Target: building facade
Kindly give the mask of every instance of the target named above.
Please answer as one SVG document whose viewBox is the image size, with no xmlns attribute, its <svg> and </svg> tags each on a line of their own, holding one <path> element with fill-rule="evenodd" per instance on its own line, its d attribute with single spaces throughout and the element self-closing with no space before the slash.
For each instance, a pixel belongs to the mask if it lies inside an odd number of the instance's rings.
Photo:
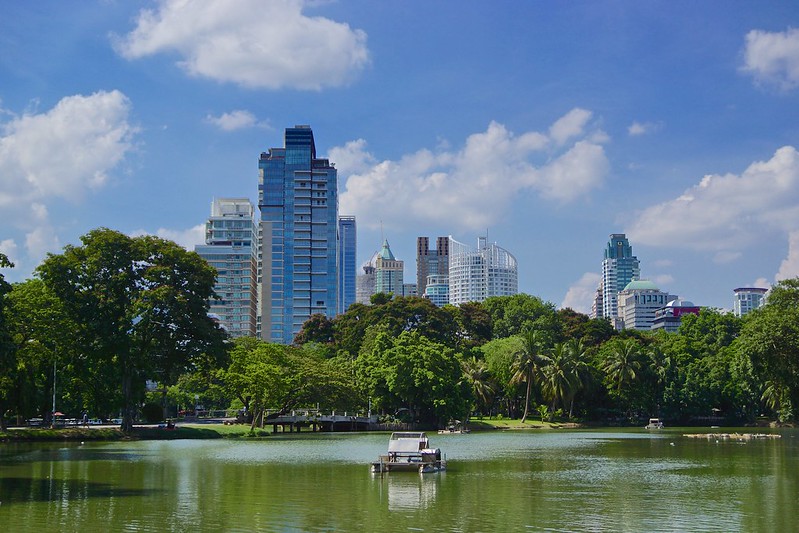
<svg viewBox="0 0 799 533">
<path fill-rule="evenodd" d="M 338 239 L 339 247 L 338 262 L 339 282 L 338 293 L 339 303 L 337 312 L 340 314 L 346 312 L 350 305 L 356 301 L 356 262 L 357 240 L 356 221 L 354 216 L 340 216 L 338 226 Z"/>
<path fill-rule="evenodd" d="M 444 276 L 433 274 L 427 276 L 425 291 L 422 297 L 429 299 L 432 303 L 438 307 L 442 307 L 449 303 L 449 283 L 448 276 Z"/>
<path fill-rule="evenodd" d="M 257 334 L 258 302 L 257 279 L 257 224 L 254 218 L 254 207 L 248 198 L 220 198 L 213 201 L 211 207 L 211 215 L 206 223 L 205 234 L 205 245 L 195 246 L 195 251 L 218 271 L 214 289 L 218 299 L 211 299 L 209 312 L 215 316 L 232 337 L 253 336 Z"/>
<path fill-rule="evenodd" d="M 687 314 L 692 314 L 699 315 L 700 308 L 689 301 L 676 299 L 671 301 L 664 307 L 655 311 L 655 314 L 651 329 L 654 330 L 662 329 L 668 332 L 677 332 L 681 323 L 682 317 Z"/>
<path fill-rule="evenodd" d="M 749 288 L 737 288 L 733 290 L 735 295 L 733 311 L 736 317 L 742 317 L 751 311 L 760 307 L 765 301 L 766 294 L 769 289 L 748 287 Z"/>
<path fill-rule="evenodd" d="M 632 280 L 618 295 L 618 318 L 617 323 L 621 321 L 622 329 L 648 330 L 652 328 L 656 312 L 678 297 L 660 291 L 655 284 L 647 280 Z"/>
<path fill-rule="evenodd" d="M 314 136 L 310 126 L 302 125 L 285 129 L 284 148 L 272 148 L 261 154 L 259 161 L 259 207 L 261 215 L 261 287 L 262 291 L 261 314 L 262 339 L 289 345 L 310 315 L 320 313 L 332 318 L 336 315 L 339 303 L 338 296 L 339 281 L 337 251 L 338 211 L 337 172 L 329 160 L 317 158 Z"/>
<path fill-rule="evenodd" d="M 397 296 L 403 296 L 404 261 L 396 259 L 391 250 L 388 241 L 384 240 L 380 251 L 379 251 L 375 260 L 375 293 L 391 293 Z"/>
<path fill-rule="evenodd" d="M 488 245 L 485 237 L 479 237 L 477 249 L 472 248 L 449 237 L 449 303 L 456 305 L 468 302 L 481 302 L 492 296 L 506 296 L 518 294 L 518 266 L 515 257 L 506 250 L 500 247 L 495 243 Z"/>
<path fill-rule="evenodd" d="M 428 237 L 417 237 L 417 271 L 416 282 L 418 294 L 422 295 L 426 294 L 426 286 L 427 280 L 429 275 L 443 276 L 447 277 L 449 268 L 449 237 L 438 237 L 436 240 L 436 248 L 431 250 Z"/>
<path fill-rule="evenodd" d="M 376 252 L 371 259 L 362 265 L 363 273 L 357 275 L 356 280 L 356 302 L 366 305 L 371 304 L 371 297 L 376 291 L 376 270 L 375 263 L 377 255 Z"/>
<path fill-rule="evenodd" d="M 601 302 L 602 313 L 594 318 L 607 318 L 614 322 L 618 316 L 618 293 L 632 281 L 640 277 L 640 267 L 638 259 L 633 255 L 632 247 L 624 234 L 611 234 L 605 249 L 602 267 L 601 287 L 602 291 L 601 299 L 596 299 Z"/>
</svg>

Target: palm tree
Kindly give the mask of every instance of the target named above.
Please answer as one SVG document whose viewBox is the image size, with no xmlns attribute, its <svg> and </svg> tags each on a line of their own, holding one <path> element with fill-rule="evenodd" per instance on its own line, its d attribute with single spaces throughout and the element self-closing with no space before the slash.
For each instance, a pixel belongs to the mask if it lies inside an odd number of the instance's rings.
<svg viewBox="0 0 799 533">
<path fill-rule="evenodd" d="M 566 343 L 566 348 L 568 352 L 572 367 L 572 371 L 575 381 L 575 389 L 570 397 L 569 418 L 572 417 L 574 401 L 576 394 L 580 391 L 589 387 L 593 378 L 591 371 L 591 366 L 588 361 L 588 353 L 582 340 L 576 339 L 572 339 Z"/>
<path fill-rule="evenodd" d="M 641 369 L 640 353 L 640 347 L 635 339 L 629 339 L 615 347 L 603 364 L 602 369 L 608 376 L 612 383 L 616 383 L 616 393 L 620 394 L 623 386 L 633 381 L 637 378 L 638 373 Z"/>
<path fill-rule="evenodd" d="M 474 397 L 478 404 L 485 407 L 489 405 L 494 396 L 495 390 L 486 362 L 478 359 L 475 355 L 460 362 L 463 373 L 463 379 L 470 387 Z"/>
<path fill-rule="evenodd" d="M 571 399 L 576 392 L 577 386 L 577 382 L 574 365 L 569 351 L 564 343 L 556 343 L 549 352 L 550 363 L 543 369 L 544 377 L 543 388 L 546 395 L 551 398 L 553 412 L 558 402 L 565 410 L 567 401 Z"/>
<path fill-rule="evenodd" d="M 525 422 L 529 412 L 529 405 L 532 386 L 534 381 L 541 378 L 541 369 L 549 363 L 549 358 L 545 354 L 547 339 L 543 332 L 539 330 L 528 330 L 521 335 L 522 343 L 522 347 L 515 355 L 513 366 L 513 375 L 510 381 L 515 384 L 526 382 L 525 408 L 521 422 Z"/>
</svg>

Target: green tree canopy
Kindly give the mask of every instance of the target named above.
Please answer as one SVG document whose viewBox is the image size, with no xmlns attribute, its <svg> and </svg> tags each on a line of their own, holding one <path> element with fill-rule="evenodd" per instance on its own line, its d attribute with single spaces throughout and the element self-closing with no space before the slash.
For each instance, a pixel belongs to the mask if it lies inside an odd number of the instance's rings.
<svg viewBox="0 0 799 533">
<path fill-rule="evenodd" d="M 36 273 L 61 301 L 68 316 L 77 326 L 76 332 L 81 351 L 96 365 L 109 365 L 116 373 L 121 386 L 123 430 L 131 431 L 136 407 L 143 396 L 145 379 L 154 378 L 167 386 L 189 367 L 208 363 L 207 358 L 215 359 L 223 354 L 225 334 L 207 314 L 216 276 L 215 270 L 197 254 L 189 252 L 172 242 L 149 236 L 132 238 L 112 230 L 100 228 L 83 235 L 81 246 L 66 246 L 62 254 L 49 254 Z"/>
</svg>

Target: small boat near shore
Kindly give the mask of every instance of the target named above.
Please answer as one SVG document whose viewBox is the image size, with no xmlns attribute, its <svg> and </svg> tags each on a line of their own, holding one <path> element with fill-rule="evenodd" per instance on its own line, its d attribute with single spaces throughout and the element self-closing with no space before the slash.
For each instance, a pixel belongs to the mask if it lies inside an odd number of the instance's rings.
<svg viewBox="0 0 799 533">
<path fill-rule="evenodd" d="M 658 418 L 650 418 L 648 423 L 645 427 L 645 429 L 649 430 L 658 429 L 663 429 L 664 427 L 662 420 Z"/>
<path fill-rule="evenodd" d="M 422 432 L 393 432 L 389 440 L 388 453 L 379 456 L 378 461 L 371 463 L 371 472 L 378 473 L 397 471 L 417 471 L 421 473 L 439 472 L 446 469 L 446 458 L 440 449 L 430 448 L 428 437 Z"/>
</svg>

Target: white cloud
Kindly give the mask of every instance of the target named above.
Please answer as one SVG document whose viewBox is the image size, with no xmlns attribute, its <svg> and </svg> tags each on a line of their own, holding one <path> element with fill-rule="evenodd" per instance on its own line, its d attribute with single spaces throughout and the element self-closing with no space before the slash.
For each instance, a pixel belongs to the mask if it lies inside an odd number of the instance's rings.
<svg viewBox="0 0 799 533">
<path fill-rule="evenodd" d="M 726 264 L 731 263 L 739 258 L 743 255 L 741 251 L 722 250 L 714 254 L 713 261 L 718 264 Z"/>
<path fill-rule="evenodd" d="M 61 248 L 61 244 L 55 229 L 48 223 L 44 223 L 26 234 L 25 239 L 25 245 L 27 257 L 37 263 L 41 261 L 48 252 L 58 252 Z"/>
<path fill-rule="evenodd" d="M 199 224 L 190 228 L 183 230 L 176 230 L 164 228 L 159 228 L 154 235 L 161 238 L 172 241 L 192 252 L 195 245 L 200 245 L 205 243 L 205 224 Z M 143 229 L 134 230 L 130 235 L 133 237 L 148 235 L 153 235 L 153 233 Z"/>
<path fill-rule="evenodd" d="M 555 139 L 539 132 L 526 132 L 516 136 L 499 123 L 492 122 L 485 131 L 469 135 L 461 149 L 447 150 L 445 144 L 439 143 L 438 151 L 423 149 L 395 160 L 380 161 L 366 151 L 366 143 L 362 139 L 330 150 L 330 160 L 338 166 L 341 183 L 347 180 L 340 198 L 340 212 L 355 214 L 361 220 L 383 221 L 387 227 L 406 225 L 408 217 L 427 222 L 442 222 L 455 229 L 485 229 L 503 216 L 521 192 L 532 191 L 547 199 L 568 202 L 586 196 L 603 182 L 610 166 L 602 146 L 584 139 L 577 140 L 572 146 L 560 147 L 563 137 Z"/>
<path fill-rule="evenodd" d="M 579 108 L 575 108 L 555 122 L 550 128 L 549 135 L 557 144 L 562 144 L 571 138 L 582 135 L 584 128 L 592 116 L 592 112 Z"/>
<path fill-rule="evenodd" d="M 132 148 L 131 139 L 136 130 L 128 122 L 130 103 L 126 96 L 118 91 L 101 91 L 88 96 L 76 95 L 63 98 L 48 112 L 37 114 L 23 114 L 2 125 L 2 135 L 0 139 L 0 206 L 10 205 L 55 197 L 78 201 L 87 190 L 99 188 L 107 181 L 109 171 L 115 167 Z"/>
<path fill-rule="evenodd" d="M 652 280 L 657 286 L 661 288 L 668 285 L 673 283 L 674 279 L 672 275 L 668 274 L 659 274 L 654 276 Z"/>
<path fill-rule="evenodd" d="M 257 127 L 268 127 L 268 124 L 259 122 L 255 116 L 251 112 L 244 110 L 235 110 L 228 113 L 224 113 L 217 117 L 210 115 L 205 116 L 207 122 L 225 131 L 231 131 L 248 128 Z"/>
<path fill-rule="evenodd" d="M 571 308 L 576 311 L 586 314 L 590 313 L 594 297 L 601 278 L 600 274 L 592 272 L 587 272 L 574 284 L 568 290 L 563 300 L 560 305 L 560 308 Z"/>
<path fill-rule="evenodd" d="M 788 254 L 781 264 L 778 272 L 775 277 L 775 281 L 779 281 L 792 278 L 799 276 L 799 230 L 789 233 L 789 245 Z"/>
<path fill-rule="evenodd" d="M 790 28 L 784 32 L 770 32 L 759 30 L 752 30 L 745 36 L 744 63 L 741 70 L 752 75 L 757 82 L 774 85 L 785 91 L 799 87 L 799 29 Z"/>
<path fill-rule="evenodd" d="M 15 264 L 19 262 L 18 253 L 18 246 L 16 242 L 12 239 L 6 239 L 1 241 L 0 242 L 0 253 L 3 253 L 11 262 Z"/>
<path fill-rule="evenodd" d="M 793 146 L 779 148 L 770 160 L 752 163 L 741 175 L 707 175 L 677 198 L 645 209 L 639 213 L 626 232 L 631 240 L 645 245 L 688 248 L 716 253 L 719 260 L 731 260 L 748 244 L 770 232 L 788 233 L 799 228 L 799 154 Z"/>
<path fill-rule="evenodd" d="M 771 287 L 771 283 L 765 278 L 760 278 L 756 279 L 749 287 L 765 288 L 769 288 Z"/>
<path fill-rule="evenodd" d="M 325 86 L 341 86 L 348 82 L 370 62 L 365 31 L 351 29 L 349 25 L 318 16 L 310 17 L 302 12 L 311 3 L 301 0 L 274 0 L 267 2 L 259 0 L 160 0 L 157 9 L 140 11 L 135 29 L 124 37 L 112 36 L 115 49 L 128 60 L 161 53 L 177 52 L 182 58 L 178 65 L 191 75 L 240 85 L 245 87 L 276 89 L 285 87 L 318 90 Z"/>
<path fill-rule="evenodd" d="M 133 141 L 137 129 L 128 122 L 130 103 L 127 97 L 119 91 L 100 91 L 87 96 L 75 95 L 62 98 L 52 109 L 40 112 L 38 102 L 20 115 L 7 112 L 0 116 L 9 118 L 0 125 L 0 206 L 6 224 L 14 226 L 24 236 L 24 246 L 14 241 L 3 241 L 13 247 L 18 267 L 17 272 L 22 272 L 26 266 L 38 264 L 47 252 L 57 252 L 61 247 L 59 236 L 49 217 L 50 206 L 65 201 L 79 203 L 89 192 L 97 190 L 105 185 L 111 173 L 134 148 Z"/>
<path fill-rule="evenodd" d="M 642 123 L 635 121 L 628 128 L 628 134 L 631 136 L 639 136 L 655 132 L 661 127 L 657 124 L 649 122 Z"/>
</svg>

